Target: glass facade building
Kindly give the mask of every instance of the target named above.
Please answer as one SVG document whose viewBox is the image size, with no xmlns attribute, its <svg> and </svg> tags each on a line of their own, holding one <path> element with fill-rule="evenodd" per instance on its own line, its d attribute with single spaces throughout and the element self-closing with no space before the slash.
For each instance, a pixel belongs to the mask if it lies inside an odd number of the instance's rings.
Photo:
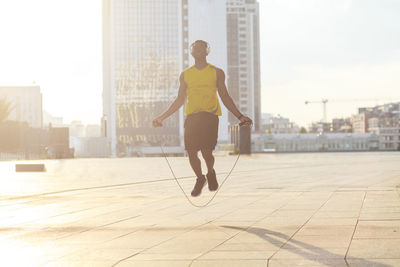
<svg viewBox="0 0 400 267">
<path fill-rule="evenodd" d="M 179 84 L 179 74 L 182 69 L 181 0 L 103 0 L 103 26 L 104 80 L 103 103 L 104 107 L 103 128 L 110 141 L 111 149 L 113 155 L 129 156 L 135 152 L 135 148 L 154 145 L 161 141 L 166 146 L 180 146 L 180 112 L 176 113 L 163 122 L 163 127 L 155 129 L 151 124 L 152 120 L 166 109 L 176 97 Z"/>
<path fill-rule="evenodd" d="M 227 30 L 228 70 L 228 88 L 233 99 L 243 113 L 249 115 L 253 120 L 255 130 L 260 130 L 261 118 L 261 96 L 260 92 L 261 88 L 260 81 L 260 49 L 259 26 L 259 3 L 255 0 L 227 0 Z M 229 114 L 229 120 L 230 124 L 236 123 L 237 119 L 231 114 Z"/>
</svg>

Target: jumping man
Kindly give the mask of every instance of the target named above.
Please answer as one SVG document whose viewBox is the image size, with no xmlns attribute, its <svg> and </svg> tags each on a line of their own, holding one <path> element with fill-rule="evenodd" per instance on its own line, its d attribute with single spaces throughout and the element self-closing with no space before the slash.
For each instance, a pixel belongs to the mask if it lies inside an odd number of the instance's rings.
<svg viewBox="0 0 400 267">
<path fill-rule="evenodd" d="M 217 143 L 219 118 L 222 114 L 218 98 L 216 93 L 217 91 L 223 103 L 227 108 L 231 112 L 243 123 L 247 125 L 252 125 L 252 120 L 248 117 L 243 115 L 237 108 L 227 90 L 225 83 L 225 76 L 224 71 L 208 63 L 206 58 L 210 51 L 209 44 L 202 40 L 197 40 L 191 46 L 191 54 L 195 60 L 195 64 L 183 71 L 180 75 L 180 84 L 178 95 L 174 101 L 165 112 L 152 121 L 154 127 L 161 126 L 163 121 L 179 109 L 183 105 L 186 99 L 184 130 L 184 142 L 191 166 L 197 177 L 196 183 L 191 193 L 193 197 L 199 196 L 207 180 L 210 192 L 218 189 L 218 184 L 214 167 L 214 157 L 212 153 Z M 198 151 L 201 151 L 208 170 L 206 177 L 202 174 L 200 159 L 198 157 Z"/>
</svg>

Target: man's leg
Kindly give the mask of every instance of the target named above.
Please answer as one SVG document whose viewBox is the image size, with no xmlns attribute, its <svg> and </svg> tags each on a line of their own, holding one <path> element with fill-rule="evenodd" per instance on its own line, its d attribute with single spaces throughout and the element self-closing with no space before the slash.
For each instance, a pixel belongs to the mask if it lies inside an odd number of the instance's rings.
<svg viewBox="0 0 400 267">
<path fill-rule="evenodd" d="M 213 150 L 211 149 L 201 149 L 201 152 L 204 159 L 205 160 L 208 171 L 208 173 L 209 173 L 213 172 L 213 168 L 215 160 L 215 159 L 212 153 Z"/>
<path fill-rule="evenodd" d="M 199 160 L 198 155 L 198 151 L 196 150 L 187 150 L 189 158 L 190 164 L 197 177 L 195 186 L 194 187 L 191 193 L 192 196 L 195 197 L 200 195 L 203 188 L 206 182 L 206 180 L 203 174 L 202 174 L 200 158 Z"/>
<path fill-rule="evenodd" d="M 201 167 L 201 163 L 199 158 L 198 157 L 198 151 L 196 150 L 187 150 L 188 155 L 190 164 L 197 177 L 203 177 Z"/>
<path fill-rule="evenodd" d="M 218 189 L 218 183 L 216 179 L 216 175 L 215 171 L 213 167 L 214 165 L 215 159 L 212 153 L 213 150 L 211 149 L 202 149 L 201 151 L 204 159 L 206 163 L 208 170 L 207 177 L 209 190 L 212 191 L 214 191 Z"/>
</svg>

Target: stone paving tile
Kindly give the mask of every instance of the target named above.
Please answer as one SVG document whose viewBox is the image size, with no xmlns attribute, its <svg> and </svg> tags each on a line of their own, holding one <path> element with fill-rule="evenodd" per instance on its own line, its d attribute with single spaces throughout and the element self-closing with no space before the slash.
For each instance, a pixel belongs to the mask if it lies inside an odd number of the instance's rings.
<svg viewBox="0 0 400 267">
<path fill-rule="evenodd" d="M 397 204 L 397 206 L 393 206 L 375 207 L 363 207 L 362 213 L 373 213 L 377 211 L 378 208 L 379 210 L 379 212 L 384 213 L 388 212 L 391 213 L 396 213 L 400 212 L 400 208 Z"/>
<path fill-rule="evenodd" d="M 290 267 L 294 266 L 313 267 L 323 267 L 321 266 L 328 267 L 348 267 L 344 259 L 319 259 L 315 260 L 299 259 L 270 259 L 268 267 Z"/>
<path fill-rule="evenodd" d="M 312 225 L 319 226 L 317 225 L 336 226 L 355 226 L 357 223 L 357 218 L 328 218 L 312 217 L 307 223 L 307 225 L 311 226 Z"/>
<path fill-rule="evenodd" d="M 353 239 L 348 253 L 348 257 L 359 258 L 367 258 L 388 259 L 395 259 L 400 258 L 400 239 L 392 239 L 376 238 L 374 239 Z"/>
<path fill-rule="evenodd" d="M 212 250 L 215 251 L 229 251 L 233 252 L 238 251 L 267 251 L 276 250 L 284 243 L 273 243 L 265 242 L 259 243 L 241 242 L 235 239 L 230 239 Z"/>
<path fill-rule="evenodd" d="M 148 253 L 145 252 L 137 254 L 130 259 L 129 260 L 137 261 L 138 260 L 146 260 L 148 261 L 153 260 L 157 261 L 166 260 L 193 260 L 202 255 L 200 254 L 202 253 Z"/>
<path fill-rule="evenodd" d="M 305 218 L 295 216 L 291 217 L 271 217 L 269 216 L 257 222 L 257 225 L 269 227 L 279 226 L 280 227 L 290 226 L 291 227 L 299 227 L 304 224 L 308 219 L 309 221 L 309 217 L 303 217 Z"/>
<path fill-rule="evenodd" d="M 232 240 L 232 242 L 251 243 L 256 243 L 267 242 L 275 244 L 278 244 L 285 241 L 285 239 L 279 237 L 264 235 L 266 236 L 260 236 L 256 234 L 245 232 L 244 233 L 240 233 L 232 238 L 230 241 Z"/>
<path fill-rule="evenodd" d="M 334 211 L 319 211 L 312 217 L 315 218 L 330 218 L 334 219 L 339 218 L 349 218 L 347 219 L 353 218 L 357 219 L 359 216 L 359 210 L 343 211 L 342 211 L 339 209 L 338 209 Z"/>
<path fill-rule="evenodd" d="M 306 259 L 310 260 L 333 259 L 344 259 L 346 252 L 347 248 L 324 248 L 304 246 L 305 247 L 299 248 L 280 249 L 277 253 L 273 255 L 272 259 Z"/>
<path fill-rule="evenodd" d="M 376 211 L 374 212 L 362 212 L 359 219 L 362 220 L 371 220 L 369 221 L 377 220 L 381 220 L 379 221 L 386 220 L 400 220 L 400 212 L 386 212 Z M 379 208 L 376 209 L 379 210 Z"/>
<path fill-rule="evenodd" d="M 296 233 L 296 236 L 300 236 L 304 235 L 309 236 L 338 236 L 340 235 L 345 236 L 350 236 L 352 235 L 354 230 L 354 226 L 348 226 L 336 225 L 332 226 L 316 225 L 306 225 Z"/>
<path fill-rule="evenodd" d="M 84 260 L 86 261 L 55 261 L 49 262 L 43 265 L 40 266 L 43 267 L 109 267 L 113 265 L 114 263 L 114 261 L 105 261 L 101 260 L 97 261 L 90 261 Z"/>
<path fill-rule="evenodd" d="M 190 254 L 204 253 L 212 249 L 220 244 L 226 240 L 224 239 L 194 239 L 182 237 L 174 239 L 165 242 L 159 245 L 157 245 L 146 250 L 145 253 L 154 253 L 158 254 L 161 253 Z"/>
<path fill-rule="evenodd" d="M 359 221 L 354 236 L 355 239 L 366 238 L 393 238 L 400 239 L 400 220 L 390 220 L 386 221 Z"/>
<path fill-rule="evenodd" d="M 268 251 L 266 250 L 261 250 L 263 251 L 257 250 L 253 251 L 249 250 L 243 251 L 221 251 L 213 250 L 203 255 L 198 258 L 200 260 L 230 260 L 234 259 L 241 260 L 266 260 L 270 257 L 275 253 L 275 250 Z"/>
<path fill-rule="evenodd" d="M 190 266 L 191 262 L 192 261 L 182 260 L 128 260 L 123 262 L 122 262 L 117 265 L 119 267 L 186 267 Z"/>
<path fill-rule="evenodd" d="M 356 259 L 349 257 L 346 259 L 350 266 L 353 267 L 396 267 L 400 266 L 400 259 L 381 259 L 371 258 L 373 259 L 368 258 L 360 259 Z"/>
<path fill-rule="evenodd" d="M 338 235 L 326 236 L 327 235 L 321 236 L 296 235 L 291 239 L 290 239 L 288 243 L 283 246 L 284 249 L 289 247 L 296 248 L 311 248 L 309 249 L 318 248 L 345 248 L 347 249 L 351 241 L 351 236 Z"/>
<path fill-rule="evenodd" d="M 132 255 L 141 251 L 138 249 L 111 248 L 106 248 L 108 249 L 102 248 L 98 249 L 94 248 L 88 249 L 90 248 L 86 248 L 60 258 L 58 260 L 65 261 L 79 261 L 83 262 L 88 261 L 113 261 L 115 262 L 121 259 Z"/>
<path fill-rule="evenodd" d="M 75 249 L 68 246 L 53 247 L 47 246 L 37 246 L 31 245 L 21 242 L 16 242 L 10 241 L 6 244 L 0 244 L 1 254 L 1 266 L 38 266 L 45 263 L 49 260 L 60 257 L 69 253 L 72 253 Z"/>
<path fill-rule="evenodd" d="M 239 260 L 235 259 L 237 260 L 197 260 L 193 262 L 190 266 L 193 267 L 264 267 L 268 266 L 266 260 Z"/>
</svg>

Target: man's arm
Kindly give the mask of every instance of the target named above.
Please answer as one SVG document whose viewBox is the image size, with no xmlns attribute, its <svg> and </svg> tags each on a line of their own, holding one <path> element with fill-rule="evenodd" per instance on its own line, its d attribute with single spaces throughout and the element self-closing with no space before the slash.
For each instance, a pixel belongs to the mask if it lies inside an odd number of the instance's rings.
<svg viewBox="0 0 400 267">
<path fill-rule="evenodd" d="M 241 113 L 236 106 L 233 100 L 229 94 L 225 84 L 225 74 L 222 69 L 217 69 L 217 84 L 218 92 L 222 102 L 226 106 L 228 110 L 234 114 L 242 123 L 251 124 L 252 124 L 252 120 Z"/>
<path fill-rule="evenodd" d="M 172 103 L 165 112 L 153 120 L 153 127 L 162 126 L 162 121 L 164 120 L 173 114 L 185 103 L 186 97 L 186 90 L 187 86 L 184 79 L 183 72 L 182 72 L 179 78 L 179 86 L 178 95 Z"/>
</svg>

